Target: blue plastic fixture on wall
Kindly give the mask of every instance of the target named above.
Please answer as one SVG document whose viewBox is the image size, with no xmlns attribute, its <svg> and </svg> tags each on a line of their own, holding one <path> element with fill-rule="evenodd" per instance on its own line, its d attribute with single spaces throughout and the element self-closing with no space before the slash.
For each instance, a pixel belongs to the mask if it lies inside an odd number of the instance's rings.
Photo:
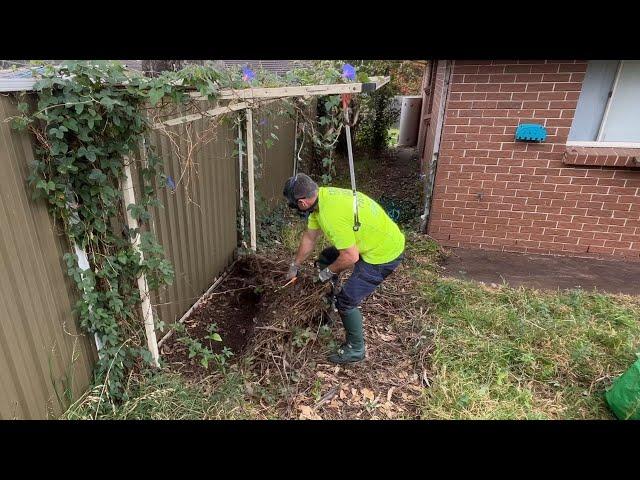
<svg viewBox="0 0 640 480">
<path fill-rule="evenodd" d="M 539 124 L 519 124 L 516 130 L 515 137 L 516 140 L 525 141 L 536 141 L 541 142 L 546 139 L 546 130 L 544 126 Z"/>
</svg>

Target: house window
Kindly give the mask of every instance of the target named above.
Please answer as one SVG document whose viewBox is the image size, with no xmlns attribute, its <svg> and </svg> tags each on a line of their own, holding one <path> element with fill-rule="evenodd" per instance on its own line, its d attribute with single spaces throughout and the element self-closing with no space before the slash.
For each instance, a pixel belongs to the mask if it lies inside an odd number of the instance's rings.
<svg viewBox="0 0 640 480">
<path fill-rule="evenodd" d="M 601 146 L 626 146 L 631 147 L 640 146 L 640 61 L 597 60 L 589 62 L 568 140 L 568 145 Z"/>
</svg>

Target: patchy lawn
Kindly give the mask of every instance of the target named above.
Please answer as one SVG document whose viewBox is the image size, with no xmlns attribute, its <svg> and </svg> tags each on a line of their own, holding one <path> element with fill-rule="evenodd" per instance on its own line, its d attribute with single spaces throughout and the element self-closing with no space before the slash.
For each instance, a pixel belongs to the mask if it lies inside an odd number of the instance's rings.
<svg viewBox="0 0 640 480">
<path fill-rule="evenodd" d="M 433 324 L 425 325 L 425 331 L 432 339 L 434 347 L 431 356 L 432 386 L 425 390 L 421 402 L 421 414 L 424 418 L 541 419 L 590 419 L 613 418 L 606 407 L 603 394 L 614 378 L 631 366 L 640 347 L 640 305 L 637 297 L 606 295 L 577 290 L 549 293 L 523 288 L 499 287 L 493 290 L 477 283 L 448 279 L 436 279 L 421 286 L 433 305 Z"/>
</svg>

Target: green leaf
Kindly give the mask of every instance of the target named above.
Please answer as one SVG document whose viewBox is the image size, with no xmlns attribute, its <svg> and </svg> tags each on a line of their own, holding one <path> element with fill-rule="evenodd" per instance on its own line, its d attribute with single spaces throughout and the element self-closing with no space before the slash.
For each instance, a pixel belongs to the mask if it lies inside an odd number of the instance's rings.
<svg viewBox="0 0 640 480">
<path fill-rule="evenodd" d="M 67 118 L 63 123 L 68 129 L 74 131 L 74 132 L 78 132 L 78 125 L 77 121 L 73 118 Z"/>
<path fill-rule="evenodd" d="M 77 115 L 81 114 L 84 111 L 85 105 L 84 103 L 77 103 L 75 106 L 75 111 Z"/>
<path fill-rule="evenodd" d="M 208 337 L 215 341 L 221 342 L 222 340 L 222 339 L 218 333 L 214 333 Z"/>
<path fill-rule="evenodd" d="M 152 106 L 155 106 L 164 96 L 164 90 L 156 89 L 151 89 L 149 92 L 149 99 Z"/>
<path fill-rule="evenodd" d="M 93 169 L 89 175 L 88 174 L 88 179 L 96 183 L 101 184 L 106 182 L 107 178 L 107 177 L 101 170 L 97 169 Z"/>
</svg>

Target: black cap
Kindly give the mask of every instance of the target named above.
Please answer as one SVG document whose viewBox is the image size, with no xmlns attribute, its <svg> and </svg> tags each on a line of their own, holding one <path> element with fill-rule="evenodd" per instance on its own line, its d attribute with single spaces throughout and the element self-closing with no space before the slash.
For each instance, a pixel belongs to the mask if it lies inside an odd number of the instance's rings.
<svg viewBox="0 0 640 480">
<path fill-rule="evenodd" d="M 318 186 L 310 177 L 303 173 L 298 173 L 298 174 L 288 179 L 285 183 L 283 190 L 283 195 L 288 201 L 290 208 L 296 208 L 298 199 L 311 198 L 318 190 Z"/>
</svg>

